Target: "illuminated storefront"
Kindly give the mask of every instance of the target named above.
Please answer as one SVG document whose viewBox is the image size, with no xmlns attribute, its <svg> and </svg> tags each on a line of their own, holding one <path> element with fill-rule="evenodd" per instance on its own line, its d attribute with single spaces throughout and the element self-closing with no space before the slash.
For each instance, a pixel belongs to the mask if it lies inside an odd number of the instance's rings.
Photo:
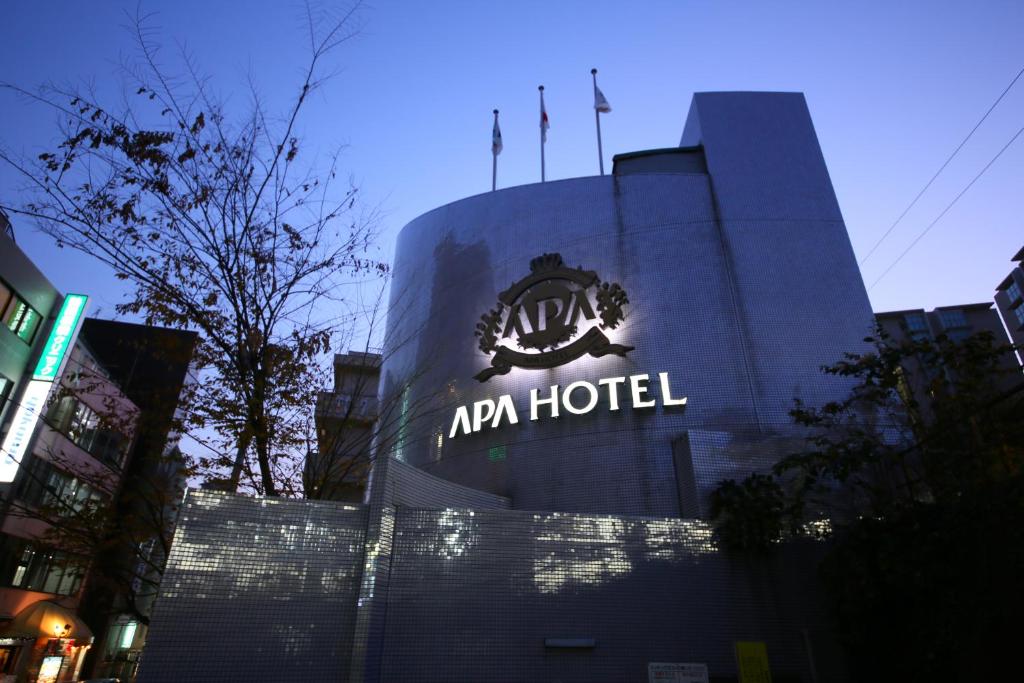
<svg viewBox="0 0 1024 683">
<path fill-rule="evenodd" d="M 4 627 L 0 642 L 0 663 L 13 679 L 15 670 L 19 671 L 20 680 L 30 680 L 39 683 L 52 683 L 77 680 L 86 654 L 93 641 L 93 634 L 86 624 L 72 611 L 54 602 L 43 600 L 31 604 L 20 612 L 11 623 Z"/>
</svg>

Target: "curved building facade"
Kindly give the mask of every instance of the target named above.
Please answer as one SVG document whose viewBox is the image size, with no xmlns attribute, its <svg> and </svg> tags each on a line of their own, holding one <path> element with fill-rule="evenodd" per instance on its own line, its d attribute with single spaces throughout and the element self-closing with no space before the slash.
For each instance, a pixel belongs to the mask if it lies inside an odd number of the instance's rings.
<svg viewBox="0 0 1024 683">
<path fill-rule="evenodd" d="M 795 398 L 816 405 L 838 397 L 845 387 L 819 370 L 857 348 L 872 324 L 871 310 L 803 98 L 798 94 L 698 93 L 679 148 L 617 158 L 615 174 L 517 187 L 472 197 L 433 210 L 407 225 L 398 239 L 383 371 L 384 404 L 404 403 L 408 413 L 396 454 L 402 460 L 442 478 L 511 498 L 515 508 L 669 516 L 698 516 L 709 488 L 720 480 L 770 466 L 793 431 L 788 413 Z M 553 292 L 529 295 L 549 282 L 535 277 L 516 302 L 502 302 L 495 329 L 496 347 L 543 360 L 596 328 L 614 345 L 634 347 L 626 353 L 576 357 L 553 367 L 519 367 L 479 380 L 498 354 L 484 348 L 476 325 L 497 307 L 501 293 L 532 274 L 532 260 L 557 253 L 568 268 L 595 273 L 600 282 L 619 285 L 628 298 L 617 325 L 602 328 L 595 288 L 562 281 Z M 576 329 L 547 349 L 524 346 L 523 337 L 574 318 Z M 473 430 L 476 403 L 483 419 L 504 395 L 511 400 L 518 423 L 505 411 Z M 588 386 L 577 385 L 567 407 L 563 392 L 577 381 L 597 387 L 598 403 L 586 413 L 572 414 L 594 398 Z M 554 386 L 560 397 L 557 418 L 550 403 L 539 403 L 531 421 L 531 392 L 548 399 Z M 647 394 L 633 401 L 630 376 L 646 375 Z M 459 428 L 468 416 L 471 432 Z M 657 407 L 638 407 L 653 398 Z"/>
<path fill-rule="evenodd" d="M 845 680 L 844 667 L 815 572 L 821 543 L 787 542 L 765 560 L 737 559 L 721 551 L 706 516 L 708 494 L 720 480 L 768 468 L 803 439 L 787 415 L 795 398 L 814 406 L 843 396 L 849 387 L 819 369 L 862 347 L 873 322 L 870 307 L 803 96 L 779 93 L 704 93 L 695 96 L 679 148 L 619 155 L 612 175 L 529 185 L 476 196 L 435 209 L 406 225 L 398 241 L 380 383 L 378 452 L 363 505 L 257 499 L 203 491 L 191 493 L 181 515 L 139 678 L 141 682 L 307 679 L 378 683 L 394 681 L 705 681 L 771 680 L 810 683 Z"/>
</svg>

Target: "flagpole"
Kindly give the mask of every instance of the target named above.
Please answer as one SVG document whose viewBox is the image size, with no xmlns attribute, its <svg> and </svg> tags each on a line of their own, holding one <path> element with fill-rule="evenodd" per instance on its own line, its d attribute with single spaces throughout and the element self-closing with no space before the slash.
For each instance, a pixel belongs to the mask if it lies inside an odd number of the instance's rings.
<svg viewBox="0 0 1024 683">
<path fill-rule="evenodd" d="M 493 141 L 492 143 L 492 192 L 496 190 L 496 179 L 497 157 L 497 153 L 493 146 Z M 493 109 L 494 119 L 494 125 L 497 129 L 499 109 Z"/>
<path fill-rule="evenodd" d="M 542 183 L 545 182 L 545 157 L 544 142 L 545 132 L 543 126 L 543 117 L 541 120 L 540 132 L 541 136 L 541 177 Z M 544 105 L 543 96 L 544 86 L 542 84 L 538 87 L 540 94 L 541 111 L 544 112 Z"/>
<path fill-rule="evenodd" d="M 597 108 L 596 103 L 596 94 L 597 90 L 596 79 L 597 68 L 592 68 L 591 73 L 592 73 L 595 96 L 595 116 L 599 157 L 599 163 L 600 175 L 604 176 L 602 141 L 601 136 L 600 117 L 600 113 Z"/>
</svg>

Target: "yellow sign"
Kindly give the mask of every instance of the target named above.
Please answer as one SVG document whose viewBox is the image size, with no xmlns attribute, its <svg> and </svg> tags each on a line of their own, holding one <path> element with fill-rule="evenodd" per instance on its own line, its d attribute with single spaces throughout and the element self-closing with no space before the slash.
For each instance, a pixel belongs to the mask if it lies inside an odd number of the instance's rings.
<svg viewBox="0 0 1024 683">
<path fill-rule="evenodd" d="M 772 683 L 765 642 L 735 642 L 736 657 L 739 673 L 739 683 Z"/>
</svg>

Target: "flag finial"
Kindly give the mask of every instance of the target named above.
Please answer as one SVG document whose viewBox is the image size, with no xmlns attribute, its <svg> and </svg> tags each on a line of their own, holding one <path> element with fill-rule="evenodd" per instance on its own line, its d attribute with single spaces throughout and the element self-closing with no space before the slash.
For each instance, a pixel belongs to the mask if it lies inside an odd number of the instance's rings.
<svg viewBox="0 0 1024 683">
<path fill-rule="evenodd" d="M 597 69 L 596 68 L 592 68 L 591 71 L 592 75 L 596 75 L 597 71 Z"/>
<path fill-rule="evenodd" d="M 494 109 L 493 112 L 494 114 L 498 114 L 499 112 L 499 110 L 498 109 Z"/>
<path fill-rule="evenodd" d="M 538 88 L 539 91 L 543 91 L 544 90 L 544 86 L 543 85 L 539 85 Z"/>
</svg>

